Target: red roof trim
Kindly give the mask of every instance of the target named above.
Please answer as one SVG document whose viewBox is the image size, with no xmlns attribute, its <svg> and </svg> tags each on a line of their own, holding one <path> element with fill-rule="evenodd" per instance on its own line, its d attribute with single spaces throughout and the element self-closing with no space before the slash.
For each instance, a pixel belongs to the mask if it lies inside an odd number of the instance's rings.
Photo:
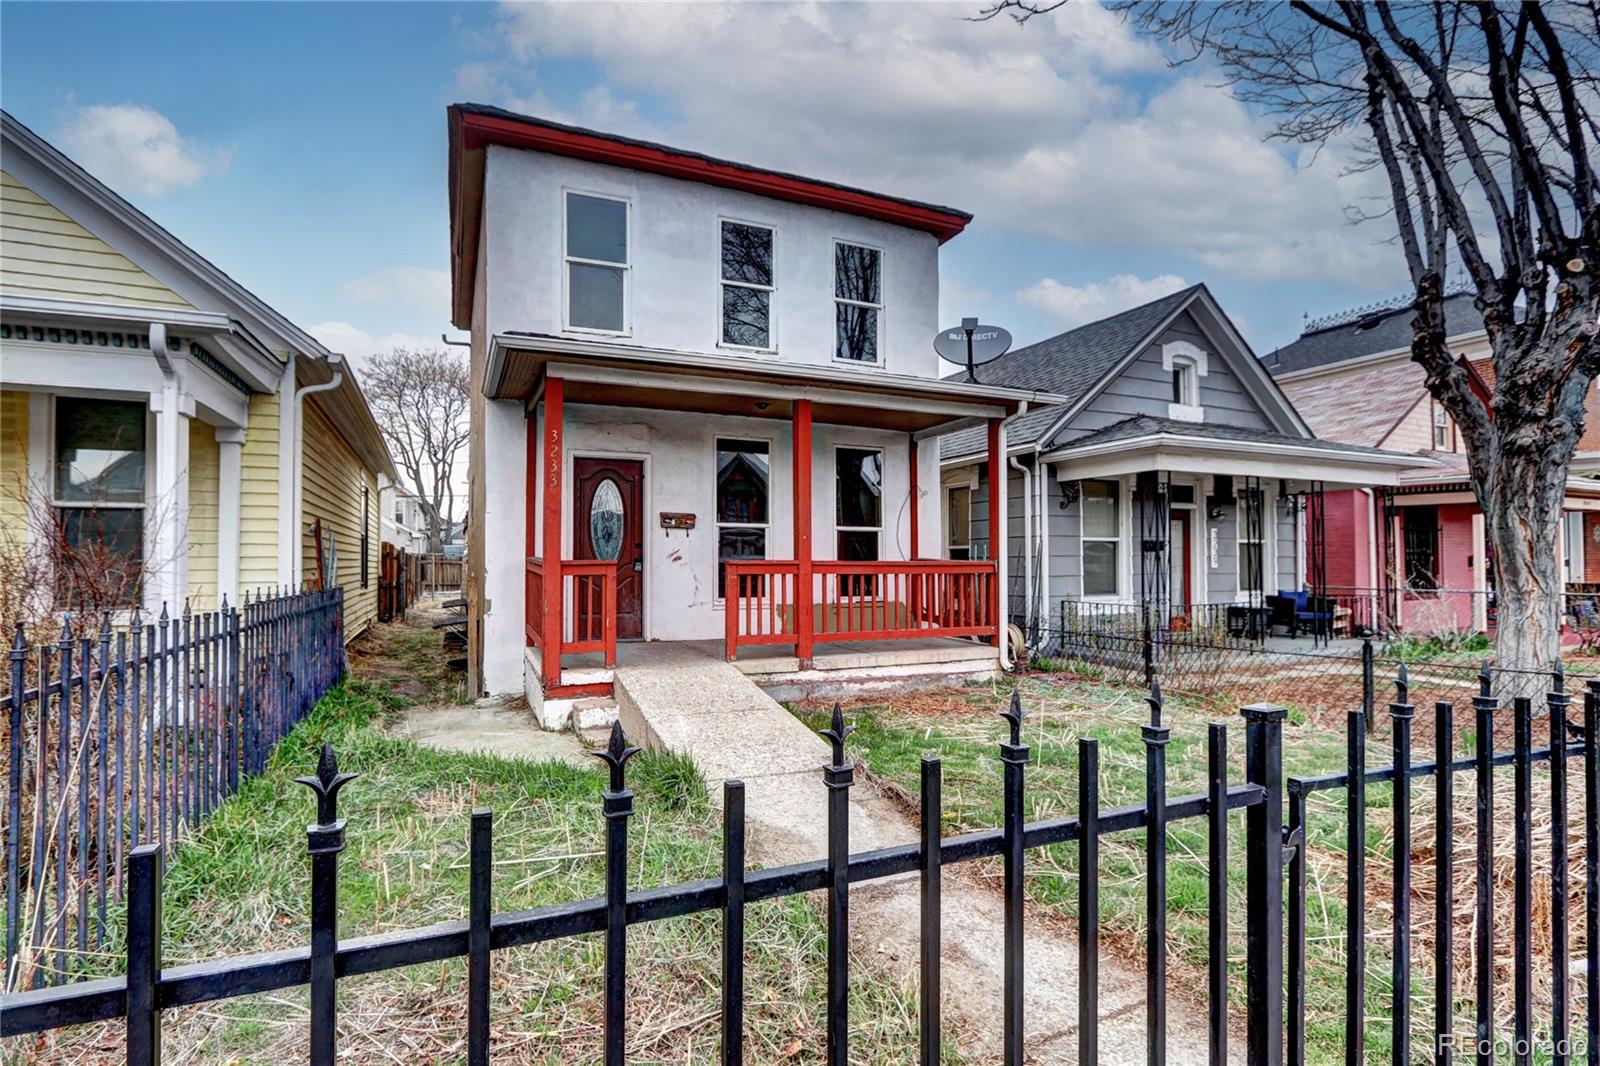
<svg viewBox="0 0 1600 1066">
<path fill-rule="evenodd" d="M 616 141 L 601 136 L 525 123 L 495 116 L 467 113 L 461 115 L 464 150 L 474 150 L 493 144 L 535 150 L 669 176 L 853 214 L 933 233 L 941 244 L 962 232 L 968 220 L 963 215 L 776 173 L 740 167 L 644 145 Z"/>
</svg>

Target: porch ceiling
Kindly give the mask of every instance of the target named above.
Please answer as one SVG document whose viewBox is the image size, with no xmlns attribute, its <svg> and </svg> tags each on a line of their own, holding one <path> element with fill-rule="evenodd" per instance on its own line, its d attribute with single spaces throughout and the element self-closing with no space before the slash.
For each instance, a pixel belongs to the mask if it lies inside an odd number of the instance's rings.
<svg viewBox="0 0 1600 1066">
<path fill-rule="evenodd" d="M 536 401 L 548 375 L 566 380 L 566 402 L 789 420 L 795 399 L 812 399 L 814 422 L 894 430 L 922 435 L 947 431 L 985 419 L 1008 416 L 1027 406 L 1061 402 L 1061 398 L 1029 391 L 889 374 L 874 370 L 779 362 L 740 355 L 716 356 L 538 335 L 500 334 L 492 339 L 482 387 L 486 398 Z"/>
</svg>

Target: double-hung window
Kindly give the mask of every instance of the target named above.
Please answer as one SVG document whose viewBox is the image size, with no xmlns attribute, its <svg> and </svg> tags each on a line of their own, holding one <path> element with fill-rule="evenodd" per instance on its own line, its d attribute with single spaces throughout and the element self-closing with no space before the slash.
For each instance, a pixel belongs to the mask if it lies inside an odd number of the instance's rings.
<svg viewBox="0 0 1600 1066">
<path fill-rule="evenodd" d="M 838 448 L 836 455 L 836 558 L 846 563 L 879 560 L 882 525 L 883 459 L 881 451 L 874 449 Z M 875 585 L 870 576 L 859 575 L 841 580 L 841 590 L 850 595 L 870 595 Z"/>
<path fill-rule="evenodd" d="M 627 201 L 568 191 L 566 195 L 565 246 L 566 296 L 566 325 L 568 329 L 615 333 L 627 333 L 629 305 L 629 206 Z"/>
<path fill-rule="evenodd" d="M 1437 400 L 1432 400 L 1432 444 L 1434 450 L 1443 451 L 1453 450 L 1452 428 L 1447 411 Z"/>
<path fill-rule="evenodd" d="M 971 558 L 971 526 L 972 488 L 967 485 L 952 485 L 947 488 L 947 519 L 946 523 L 947 541 L 947 558 L 954 560 L 967 560 Z"/>
<path fill-rule="evenodd" d="M 870 364 L 880 364 L 881 319 L 883 308 L 881 289 L 881 252 L 876 249 L 840 241 L 835 243 L 835 294 L 836 336 L 835 359 Z"/>
<path fill-rule="evenodd" d="M 1236 528 L 1238 579 L 1238 592 L 1242 594 L 1264 593 L 1265 589 L 1265 530 L 1268 514 L 1262 489 L 1246 488 L 1239 491 L 1236 498 Z"/>
<path fill-rule="evenodd" d="M 136 602 L 141 585 L 145 513 L 146 411 L 143 403 L 61 397 L 56 399 L 53 498 L 60 538 L 56 569 L 56 601 L 60 607 L 127 605 Z"/>
<path fill-rule="evenodd" d="M 1081 485 L 1080 501 L 1082 526 L 1083 592 L 1085 596 L 1113 597 L 1119 593 L 1121 525 L 1120 510 L 1120 484 L 1115 481 L 1083 481 Z"/>
<path fill-rule="evenodd" d="M 725 561 L 766 558 L 771 468 L 768 444 L 764 441 L 720 439 L 716 439 L 716 520 L 718 537 L 717 598 L 726 597 Z M 740 591 L 747 594 L 758 591 L 745 584 Z"/>
<path fill-rule="evenodd" d="M 723 220 L 721 224 L 721 315 L 720 342 L 725 345 L 769 351 L 776 347 L 773 328 L 774 270 L 774 232 L 769 227 Z"/>
</svg>

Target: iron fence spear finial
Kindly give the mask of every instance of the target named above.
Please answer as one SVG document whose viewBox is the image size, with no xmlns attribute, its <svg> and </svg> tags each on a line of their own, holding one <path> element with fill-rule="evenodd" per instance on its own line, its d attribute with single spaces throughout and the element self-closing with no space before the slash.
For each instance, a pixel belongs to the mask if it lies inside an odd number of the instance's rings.
<svg viewBox="0 0 1600 1066">
<path fill-rule="evenodd" d="M 1484 659 L 1481 664 L 1480 671 L 1478 676 L 1480 697 L 1487 698 L 1492 694 L 1492 670 L 1488 659 Z"/>
<path fill-rule="evenodd" d="M 1399 667 L 1395 681 L 1396 697 L 1396 703 L 1403 704 L 1408 703 L 1409 687 L 1409 677 L 1406 665 L 1402 662 Z"/>
<path fill-rule="evenodd" d="M 19 652 L 25 654 L 27 646 L 25 636 L 25 627 L 23 621 L 19 619 L 14 623 L 14 639 L 11 648 L 13 657 L 16 657 Z"/>
<path fill-rule="evenodd" d="M 343 786 L 358 776 L 352 773 L 341 773 L 338 768 L 336 755 L 330 742 L 325 741 L 321 750 L 316 774 L 297 777 L 295 781 L 310 788 L 317 795 L 317 820 L 320 826 L 330 826 L 337 821 L 337 794 Z"/>
<path fill-rule="evenodd" d="M 1158 727 L 1162 725 L 1162 715 L 1164 707 L 1164 697 L 1159 684 L 1159 679 L 1152 681 L 1149 692 L 1144 698 L 1151 710 L 1151 725 Z"/>
<path fill-rule="evenodd" d="M 593 756 L 607 763 L 610 771 L 610 791 L 621 792 L 625 788 L 624 771 L 625 763 L 642 749 L 629 746 L 620 721 L 613 721 L 607 747 L 601 750 L 590 752 Z"/>
<path fill-rule="evenodd" d="M 836 702 L 833 708 L 830 728 L 819 731 L 820 735 L 828 739 L 832 746 L 833 765 L 845 765 L 845 755 L 844 744 L 847 737 L 855 731 L 855 727 L 846 725 L 840 704 Z"/>
<path fill-rule="evenodd" d="M 1555 660 L 1551 672 L 1554 692 L 1562 694 L 1565 690 L 1565 673 L 1563 661 L 1558 656 Z"/>
<path fill-rule="evenodd" d="M 1014 689 L 1007 707 L 998 715 L 1008 721 L 1010 730 L 1010 744 L 1015 745 L 1020 745 L 1020 729 L 1025 712 L 1020 699 L 1020 694 Z"/>
</svg>

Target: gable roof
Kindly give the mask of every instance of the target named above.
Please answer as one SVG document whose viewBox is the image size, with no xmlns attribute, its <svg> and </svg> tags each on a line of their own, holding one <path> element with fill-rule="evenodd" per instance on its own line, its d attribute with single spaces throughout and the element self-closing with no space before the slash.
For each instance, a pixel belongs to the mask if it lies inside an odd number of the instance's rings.
<svg viewBox="0 0 1600 1066">
<path fill-rule="evenodd" d="M 1248 346 L 1203 282 L 1015 351 L 987 364 L 979 373 L 980 381 L 1067 395 L 1068 403 L 1019 415 L 1007 424 L 1007 448 L 1048 441 L 1137 357 L 1184 311 L 1202 310 L 1211 320 L 1210 327 L 1197 318 L 1201 331 L 1215 330 L 1240 356 L 1230 364 L 1238 373 L 1241 386 L 1260 403 L 1269 420 L 1311 436 L 1309 428 Z M 941 439 L 941 457 L 947 459 L 983 452 L 985 442 L 981 431 L 965 430 Z"/>
<path fill-rule="evenodd" d="M 1412 306 L 1408 300 L 1364 314 L 1339 315 L 1328 326 L 1318 328 L 1315 322 L 1296 340 L 1264 356 L 1262 362 L 1274 378 L 1370 356 L 1408 351 L 1412 338 Z M 1446 296 L 1444 306 L 1447 338 L 1483 331 L 1482 318 L 1475 305 L 1475 296 L 1468 291 Z"/>
<path fill-rule="evenodd" d="M 458 103 L 447 108 L 449 147 L 449 192 L 452 265 L 453 323 L 459 328 L 469 328 L 482 208 L 484 150 L 489 144 L 528 149 L 749 192 L 757 195 L 849 213 L 931 233 L 942 243 L 961 233 L 973 215 L 957 209 L 705 155 L 701 153 L 614 134 L 566 125 L 484 104 Z"/>
<path fill-rule="evenodd" d="M 1324 377 L 1283 383 L 1284 390 L 1316 435 L 1326 439 L 1373 447 L 1378 446 L 1394 427 L 1412 408 L 1416 399 L 1425 393 L 1425 373 L 1420 365 L 1408 360 L 1399 364 L 1388 363 L 1333 377 Z"/>
</svg>

